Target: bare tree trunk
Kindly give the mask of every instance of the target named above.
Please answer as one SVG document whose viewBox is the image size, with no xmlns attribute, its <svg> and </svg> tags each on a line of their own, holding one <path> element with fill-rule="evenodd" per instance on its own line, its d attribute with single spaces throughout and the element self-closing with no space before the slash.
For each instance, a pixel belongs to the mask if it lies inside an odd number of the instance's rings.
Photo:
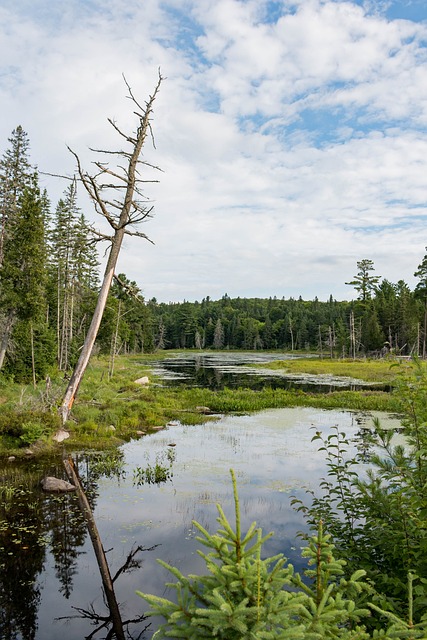
<svg viewBox="0 0 427 640">
<path fill-rule="evenodd" d="M 135 225 L 150 216 L 152 208 L 144 208 L 136 198 L 143 197 L 137 186 L 140 181 L 138 169 L 139 159 L 147 134 L 151 133 L 150 118 L 155 98 L 159 90 L 162 79 L 159 73 L 158 84 L 143 110 L 137 102 L 127 84 L 132 102 L 143 112 L 138 114 L 139 124 L 135 137 L 122 133 L 113 121 L 109 121 L 116 131 L 132 145 L 132 152 L 113 152 L 126 158 L 128 162 L 126 170 L 120 175 L 120 168 L 115 171 L 110 170 L 106 164 L 100 161 L 95 163 L 100 172 L 95 177 L 83 172 L 78 156 L 72 152 L 77 162 L 79 177 L 94 204 L 96 210 L 107 219 L 114 232 L 111 237 L 95 232 L 101 239 L 110 241 L 111 245 L 103 280 L 90 326 L 78 360 L 68 385 L 59 411 L 63 424 L 67 421 L 79 387 L 90 358 L 105 308 L 113 276 L 125 234 L 134 235 L 148 239 L 145 234 L 126 229 L 131 225 Z M 122 204 L 116 200 L 108 200 L 103 194 L 107 189 L 124 189 L 125 193 Z M 109 183 L 101 184 L 97 181 L 100 175 L 109 177 Z M 120 210 L 120 215 L 111 213 L 111 208 Z M 111 185 L 111 180 L 116 180 L 119 184 Z M 156 168 L 145 162 L 143 164 Z M 100 151 L 100 153 L 113 153 Z"/>
<path fill-rule="evenodd" d="M 15 320 L 15 313 L 12 309 L 6 317 L 3 331 L 0 342 L 0 369 L 2 369 L 4 362 L 12 330 Z"/>
<path fill-rule="evenodd" d="M 124 229 L 121 229 L 116 235 L 114 244 L 111 248 L 101 288 L 98 297 L 96 306 L 88 332 L 78 361 L 75 367 L 59 410 L 63 424 L 67 421 L 70 412 L 83 376 L 88 364 L 103 315 L 121 246 L 123 241 Z"/>
<path fill-rule="evenodd" d="M 114 365 L 117 347 L 119 328 L 120 321 L 121 315 L 121 300 L 119 300 L 118 310 L 117 314 L 115 330 L 112 337 L 111 346 L 110 360 L 109 373 L 109 380 L 111 380 L 113 376 L 114 370 Z"/>
<path fill-rule="evenodd" d="M 31 350 L 32 372 L 33 383 L 33 387 L 36 388 L 36 380 L 35 363 L 34 342 L 34 335 L 32 322 L 30 322 L 30 334 Z"/>
</svg>

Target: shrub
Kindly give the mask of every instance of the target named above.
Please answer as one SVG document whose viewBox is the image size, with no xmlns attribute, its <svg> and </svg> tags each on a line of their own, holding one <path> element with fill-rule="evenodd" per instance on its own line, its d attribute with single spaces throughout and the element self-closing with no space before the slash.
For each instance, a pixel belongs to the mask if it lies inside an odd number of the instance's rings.
<svg viewBox="0 0 427 640">
<path fill-rule="evenodd" d="M 330 638 L 365 640 L 369 638 L 426 638 L 427 621 L 414 625 L 411 619 L 407 622 L 367 601 L 374 593 L 372 586 L 365 579 L 365 570 L 356 570 L 346 579 L 343 574 L 346 562 L 335 558 L 330 536 L 325 534 L 319 522 L 317 535 L 312 535 L 303 553 L 308 562 L 304 578 L 297 574 L 282 554 L 261 560 L 262 545 L 272 534 L 263 537 L 261 530 L 253 523 L 246 534 L 242 536 L 240 525 L 240 513 L 235 478 L 232 471 L 235 502 L 235 528 L 230 525 L 221 507 L 218 505 L 220 529 L 213 536 L 197 522 L 193 522 L 202 535 L 196 539 L 209 549 L 208 553 L 199 552 L 205 561 L 208 573 L 202 576 L 191 575 L 186 577 L 177 568 L 158 560 L 178 581 L 165 585 L 175 590 L 176 601 L 140 592 L 136 592 L 151 605 L 148 615 L 161 616 L 165 621 L 152 638 L 185 638 L 189 640 L 199 640 L 203 638 L 216 638 L 220 640 L 318 640 Z M 371 636 L 361 624 L 373 614 L 377 615 L 388 621 L 388 630 L 375 631 Z"/>
</svg>

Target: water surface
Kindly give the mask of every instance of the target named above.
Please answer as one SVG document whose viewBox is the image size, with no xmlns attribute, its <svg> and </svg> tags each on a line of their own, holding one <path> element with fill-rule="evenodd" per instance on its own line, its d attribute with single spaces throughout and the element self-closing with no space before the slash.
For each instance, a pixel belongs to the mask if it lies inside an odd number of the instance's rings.
<svg viewBox="0 0 427 640">
<path fill-rule="evenodd" d="M 382 389 L 388 391 L 387 385 L 370 383 L 349 377 L 328 374 L 288 373 L 284 370 L 252 367 L 251 364 L 265 364 L 278 360 L 292 360 L 310 357 L 287 353 L 247 352 L 233 352 L 219 351 L 217 352 L 196 353 L 186 352 L 157 361 L 147 362 L 155 374 L 161 378 L 163 384 L 167 386 L 191 386 L 206 387 L 214 390 L 243 387 L 258 390 L 266 386 L 291 390 L 325 393 L 337 390 Z"/>
<path fill-rule="evenodd" d="M 204 565 L 197 553 L 196 531 L 192 523 L 193 518 L 210 531 L 216 530 L 216 502 L 221 503 L 228 517 L 233 521 L 233 501 L 229 469 L 233 467 L 237 476 L 242 514 L 242 527 L 247 528 L 254 519 L 266 531 L 274 530 L 275 535 L 266 545 L 265 554 L 283 552 L 298 566 L 300 543 L 295 534 L 305 526 L 301 516 L 290 507 L 290 495 L 304 497 L 306 487 L 316 490 L 325 471 L 324 459 L 311 440 L 314 429 L 327 435 L 337 425 L 359 444 L 362 428 L 369 428 L 373 418 L 357 412 L 303 408 L 266 410 L 246 416 L 222 417 L 206 424 L 190 426 L 175 424 L 159 432 L 125 444 L 121 449 L 117 465 L 106 474 L 88 454 L 77 454 L 80 473 L 85 478 L 98 526 L 113 575 L 134 545 L 157 548 L 142 553 L 143 562 L 140 569 L 122 576 L 116 584 L 117 598 L 124 606 L 124 618 L 144 611 L 145 603 L 134 594 L 137 589 L 160 595 L 165 593 L 164 583 L 171 578 L 156 562 L 157 557 L 174 564 L 185 573 L 204 571 Z M 87 621 L 76 617 L 67 622 L 54 619 L 78 614 L 75 607 L 105 611 L 96 561 L 74 496 L 45 496 L 36 485 L 44 474 L 62 474 L 60 463 L 54 462 L 32 470 L 32 510 L 27 495 L 21 508 L 16 500 L 14 517 L 2 512 L 7 524 L 0 529 L 0 588 L 2 609 L 3 638 L 22 640 L 80 640 L 94 630 Z M 138 470 L 154 465 L 156 460 L 171 465 L 172 478 L 159 485 L 138 483 Z M 19 541 L 12 536 L 18 519 L 26 530 Z M 137 639 L 141 624 L 132 637 Z M 144 637 L 151 638 L 152 630 Z"/>
</svg>

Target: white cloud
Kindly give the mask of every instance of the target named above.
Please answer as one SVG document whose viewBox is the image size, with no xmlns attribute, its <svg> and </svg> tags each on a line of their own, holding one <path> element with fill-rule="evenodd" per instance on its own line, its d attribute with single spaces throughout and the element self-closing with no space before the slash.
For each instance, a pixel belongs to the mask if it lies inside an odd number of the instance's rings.
<svg viewBox="0 0 427 640">
<path fill-rule="evenodd" d="M 353 274 L 357 259 L 372 258 L 383 278 L 410 280 L 425 251 L 424 219 L 427 214 L 427 132 L 426 23 L 403 20 L 387 20 L 381 12 L 371 13 L 354 2 L 319 0 L 283 3 L 285 13 L 278 19 L 270 19 L 267 1 L 150 0 L 131 3 L 120 0 L 58 2 L 55 9 L 46 0 L 4 4 L 0 11 L 1 106 L 0 141 L 5 149 L 11 130 L 20 123 L 30 134 L 32 157 L 42 170 L 71 174 L 74 162 L 64 145 L 69 144 L 88 166 L 91 159 L 86 147 L 117 148 L 121 143 L 106 120 L 113 116 L 123 130 L 135 126 L 121 75 L 123 71 L 142 102 L 155 85 L 159 66 L 166 77 L 156 102 L 153 125 L 157 149 L 145 148 L 145 158 L 162 168 L 158 184 L 147 185 L 147 193 L 155 202 L 155 217 L 143 229 L 156 243 L 155 247 L 134 239 L 127 242 L 118 267 L 141 285 L 146 295 L 168 300 L 237 295 L 352 296 L 345 283 Z M 67 185 L 43 176 L 43 181 L 55 201 Z"/>
</svg>

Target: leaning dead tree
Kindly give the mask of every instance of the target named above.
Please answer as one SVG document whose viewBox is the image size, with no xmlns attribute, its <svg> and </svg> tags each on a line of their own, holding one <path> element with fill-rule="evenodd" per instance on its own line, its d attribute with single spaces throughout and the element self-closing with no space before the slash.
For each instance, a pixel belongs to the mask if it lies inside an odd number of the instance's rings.
<svg viewBox="0 0 427 640">
<path fill-rule="evenodd" d="M 96 306 L 89 329 L 78 360 L 71 377 L 59 410 L 63 424 L 67 421 L 80 384 L 89 361 L 103 315 L 118 258 L 125 235 L 137 236 L 150 241 L 146 235 L 134 228 L 152 215 L 152 209 L 142 191 L 142 185 L 147 182 L 155 182 L 155 180 L 146 180 L 141 177 L 141 167 L 147 167 L 158 170 L 159 168 L 141 159 L 141 152 L 148 135 L 153 140 L 151 125 L 153 105 L 163 79 L 160 72 L 157 83 L 152 94 L 143 107 L 139 104 L 125 78 L 125 81 L 138 123 L 136 133 L 125 134 L 112 119 L 107 120 L 119 135 L 124 138 L 129 150 L 109 151 L 98 149 L 90 149 L 99 156 L 113 156 L 117 158 L 115 169 L 111 168 L 110 163 L 98 160 L 93 161 L 96 169 L 92 175 L 83 169 L 78 155 L 69 148 L 76 161 L 78 178 L 84 187 L 96 210 L 108 223 L 111 228 L 111 235 L 92 229 L 97 240 L 108 241 L 110 245 L 106 267 Z"/>
</svg>

